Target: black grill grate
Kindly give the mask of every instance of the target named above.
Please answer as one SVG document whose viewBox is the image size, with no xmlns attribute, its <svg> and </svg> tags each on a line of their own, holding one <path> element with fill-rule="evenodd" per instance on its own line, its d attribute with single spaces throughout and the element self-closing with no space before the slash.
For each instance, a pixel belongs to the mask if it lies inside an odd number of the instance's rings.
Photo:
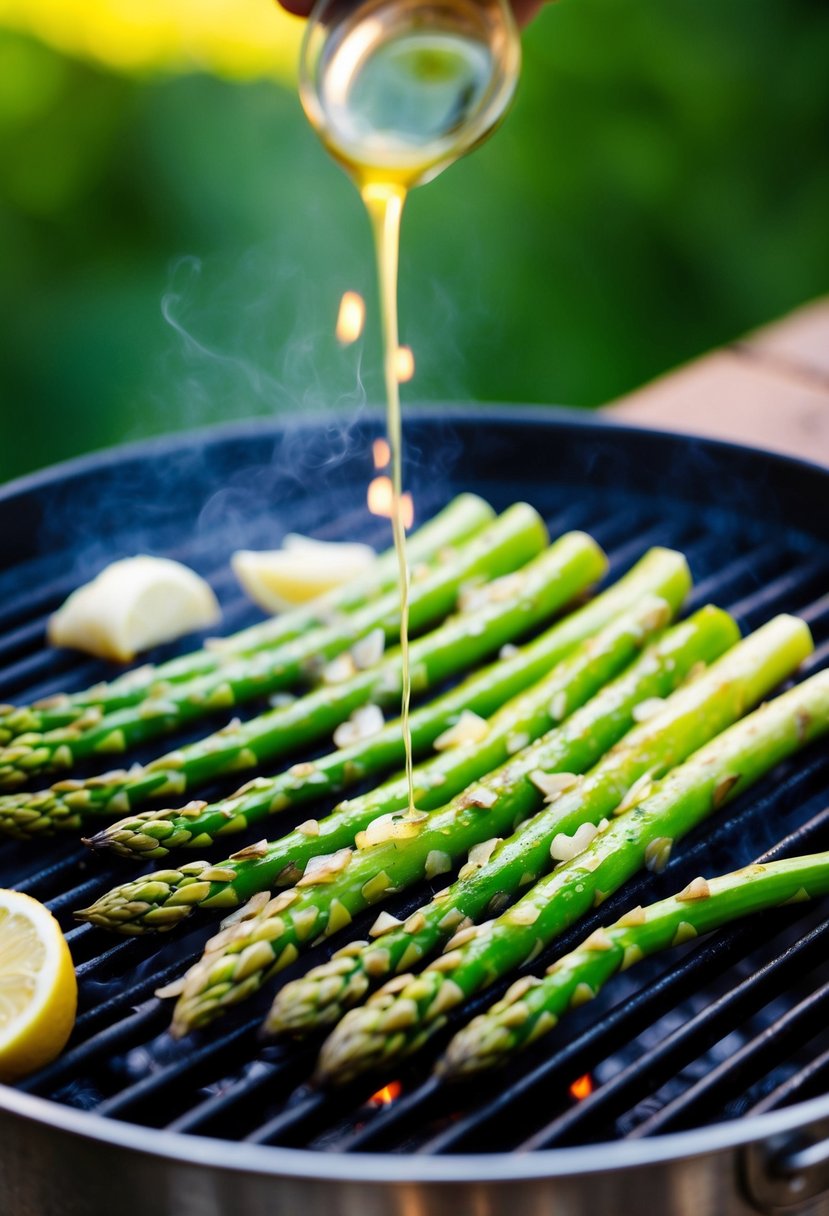
<svg viewBox="0 0 829 1216">
<path fill-rule="evenodd" d="M 829 1076 L 828 985 L 826 909 L 799 907 L 745 924 L 625 975 L 501 1078 L 457 1091 L 423 1079 L 423 1068 L 403 1070 L 401 1098 L 384 1108 L 370 1093 L 391 1076 L 331 1097 L 308 1087 L 313 1050 L 262 1046 L 256 1034 L 272 990 L 203 1034 L 176 1045 L 164 1034 L 169 1012 L 152 994 L 194 960 L 216 923 L 205 919 L 177 937 L 117 940 L 89 927 L 72 927 L 71 912 L 125 877 L 125 866 L 106 864 L 68 837 L 34 845 L 0 844 L 0 886 L 14 886 L 46 901 L 68 931 L 80 983 L 80 1014 L 70 1047 L 57 1062 L 19 1087 L 72 1107 L 172 1131 L 330 1151 L 384 1150 L 429 1153 L 542 1148 L 653 1135 L 776 1108 L 824 1092 Z M 479 415 L 427 418 L 410 427 L 410 452 L 430 451 L 430 467 L 415 462 L 410 472 L 420 516 L 428 515 L 459 488 L 475 489 L 499 507 L 525 496 L 544 513 L 554 534 L 576 526 L 590 531 L 609 552 L 614 579 L 655 543 L 683 549 L 697 581 L 691 608 L 711 599 L 734 612 L 747 630 L 780 611 L 798 612 L 810 622 L 818 647 L 810 671 L 829 663 L 829 537 L 823 504 L 829 475 L 727 447 L 530 416 L 493 414 L 485 427 Z M 240 431 L 210 440 L 168 444 L 41 482 L 0 502 L 0 552 L 0 699 L 24 701 L 101 679 L 103 665 L 47 650 L 42 643 L 45 618 L 77 582 L 111 558 L 140 550 L 176 555 L 210 578 L 223 603 L 228 630 L 253 618 L 228 576 L 227 557 L 234 547 L 273 545 L 287 529 L 385 543 L 385 528 L 362 509 L 373 422 L 347 433 L 326 426 Z M 638 878 L 536 961 L 540 968 L 599 923 L 678 888 L 697 873 L 725 870 L 755 859 L 829 847 L 829 755 L 813 749 L 684 842 L 664 875 Z M 596 1088 L 584 1101 L 571 1098 L 569 1086 L 586 1073 Z M 423 888 L 398 899 L 398 912 L 423 902 Z M 311 950 L 301 966 L 318 961 L 341 943 Z M 117 523 L 125 485 L 130 487 L 130 511 Z M 473 1010 L 487 1006 L 501 989 L 479 996 Z"/>
</svg>

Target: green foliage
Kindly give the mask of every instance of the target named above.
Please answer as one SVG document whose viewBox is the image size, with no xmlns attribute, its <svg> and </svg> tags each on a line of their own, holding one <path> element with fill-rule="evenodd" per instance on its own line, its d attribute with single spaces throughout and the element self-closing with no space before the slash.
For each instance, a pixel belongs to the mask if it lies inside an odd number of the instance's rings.
<svg viewBox="0 0 829 1216">
<path fill-rule="evenodd" d="M 829 283 L 829 164 L 824 125 L 829 106 L 829 8 L 813 0 L 566 0 L 546 10 L 525 35 L 525 70 L 516 108 L 494 140 L 411 199 L 405 219 L 401 296 L 402 339 L 415 349 L 417 372 L 408 399 L 508 400 L 597 404 L 826 290 Z M 3 34 L 0 38 L 0 228 L 4 265 L 0 298 L 0 477 L 126 438 L 254 414 L 328 406 L 348 409 L 381 395 L 368 227 L 353 188 L 316 142 L 292 93 L 271 83 L 234 84 L 207 76 L 130 79 L 70 60 L 21 37 Z M 370 329 L 365 349 L 338 350 L 332 334 L 339 296 L 348 287 L 368 296 Z"/>
</svg>

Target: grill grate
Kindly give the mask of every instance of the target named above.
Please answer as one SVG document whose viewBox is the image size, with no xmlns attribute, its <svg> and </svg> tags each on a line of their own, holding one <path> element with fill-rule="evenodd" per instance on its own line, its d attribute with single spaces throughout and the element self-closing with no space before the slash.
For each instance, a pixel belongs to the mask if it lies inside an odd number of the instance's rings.
<svg viewBox="0 0 829 1216">
<path fill-rule="evenodd" d="M 18 1088 L 72 1107 L 168 1130 L 248 1142 L 357 1153 L 374 1149 L 431 1154 L 548 1147 L 652 1135 L 778 1108 L 825 1091 L 829 1074 L 827 919 L 825 909 L 796 907 L 741 925 L 625 975 L 512 1068 L 508 1077 L 458 1090 L 423 1078 L 423 1065 L 402 1072 L 402 1096 L 384 1108 L 370 1093 L 392 1076 L 330 1096 L 308 1086 L 314 1050 L 263 1046 L 256 1034 L 273 989 L 206 1032 L 177 1044 L 165 1034 L 169 1012 L 152 994 L 196 958 L 216 923 L 206 918 L 176 937 L 115 940 L 88 926 L 73 927 L 70 914 L 125 877 L 125 866 L 105 863 L 68 838 L 31 845 L 0 844 L 0 886 L 15 886 L 46 902 L 67 930 L 80 984 L 79 1018 L 65 1055 Z M 733 449 L 595 427 L 494 416 L 490 427 L 460 414 L 451 420 L 418 421 L 411 450 L 442 451 L 441 469 L 411 468 L 416 503 L 424 518 L 460 487 L 479 491 L 498 507 L 525 496 L 544 513 L 554 534 L 577 526 L 591 532 L 608 551 L 615 579 L 655 543 L 681 548 L 689 558 L 696 584 L 690 609 L 713 599 L 751 630 L 779 611 L 797 612 L 809 620 L 818 646 L 808 671 L 829 664 L 829 536 L 816 509 L 826 496 L 824 475 Z M 0 525 L 14 516 L 17 529 L 0 577 L 0 699 L 23 701 L 91 683 L 106 674 L 102 664 L 51 652 L 42 644 L 45 618 L 77 582 L 113 557 L 141 549 L 179 557 L 208 577 L 222 600 L 228 630 L 254 619 L 228 576 L 227 557 L 237 545 L 271 546 L 287 529 L 385 543 L 385 528 L 363 510 L 370 422 L 343 442 L 325 426 L 286 433 L 242 431 L 203 445 L 169 444 L 90 471 L 54 478 L 0 504 Z M 630 906 L 671 893 L 699 872 L 729 869 L 754 860 L 829 847 L 829 756 L 813 749 L 683 842 L 664 875 L 639 877 L 537 959 L 536 969 Z M 116 493 L 133 483 L 137 508 L 123 527 L 101 536 L 102 496 Z M 582 1073 L 592 1076 L 593 1093 L 577 1102 L 569 1087 Z M 397 900 L 397 915 L 424 902 L 423 887 Z M 171 474 L 185 489 L 180 502 L 158 494 Z M 310 950 L 301 969 L 325 958 L 340 942 Z M 478 997 L 471 1013 L 491 1004 L 507 983 Z M 715 506 L 705 500 L 711 483 L 724 487 Z M 757 478 L 768 478 L 758 502 Z"/>
</svg>

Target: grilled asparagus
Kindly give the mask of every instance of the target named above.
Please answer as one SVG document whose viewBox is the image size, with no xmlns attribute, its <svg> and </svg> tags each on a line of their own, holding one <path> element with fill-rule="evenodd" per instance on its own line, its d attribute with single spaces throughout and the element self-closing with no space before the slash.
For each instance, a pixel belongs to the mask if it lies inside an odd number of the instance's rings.
<svg viewBox="0 0 829 1216">
<path fill-rule="evenodd" d="M 766 704 L 710 742 L 658 784 L 630 810 L 596 835 L 588 846 L 537 885 L 504 914 L 482 926 L 470 928 L 462 942 L 449 942 L 447 951 L 419 975 L 404 984 L 399 976 L 373 996 L 364 1007 L 349 1011 L 323 1046 L 318 1067 L 319 1080 L 340 1085 L 367 1071 L 418 1051 L 447 1020 L 448 1014 L 484 988 L 534 958 L 545 945 L 644 866 L 657 872 L 664 868 L 676 841 L 788 756 L 829 731 L 829 672 L 822 672 Z M 584 990 L 579 999 L 592 995 Z"/>
<path fill-rule="evenodd" d="M 310 859 L 352 844 L 358 832 L 364 831 L 375 818 L 408 808 L 408 785 L 405 778 L 391 781 L 375 791 L 344 804 L 321 822 L 310 821 L 276 842 L 256 844 L 220 862 L 193 861 L 177 870 L 163 870 L 117 887 L 75 917 L 115 931 L 130 933 L 171 930 L 198 907 L 227 909 L 238 906 L 256 894 L 293 883 L 301 877 Z M 510 701 L 493 715 L 488 724 L 478 720 L 485 734 L 449 748 L 415 770 L 415 801 L 420 811 L 435 809 L 507 758 L 515 742 L 535 739 L 587 700 L 628 663 L 651 636 L 668 622 L 671 610 L 665 601 L 648 596 L 639 606 L 584 643 L 537 685 Z"/>
<path fill-rule="evenodd" d="M 718 878 L 696 878 L 677 895 L 650 905 L 633 909 L 607 928 L 595 931 L 575 949 L 553 963 L 543 980 L 533 976 L 522 977 L 509 989 L 504 998 L 464 1027 L 451 1041 L 436 1070 L 449 1079 L 461 1079 L 507 1063 L 513 1055 L 551 1031 L 566 1011 L 591 999 L 616 975 L 648 956 L 717 929 L 738 918 L 784 904 L 809 900 L 829 893 L 829 852 L 764 864 L 756 864 Z"/>
<path fill-rule="evenodd" d="M 607 696 L 599 694 L 581 711 L 579 728 L 572 730 L 567 722 L 522 751 L 439 810 L 414 816 L 387 816 L 372 822 L 354 851 L 344 848 L 309 865 L 294 890 L 281 894 L 255 918 L 233 926 L 209 944 L 204 957 L 189 973 L 173 1018 L 176 1034 L 211 1020 L 227 1005 L 255 992 L 267 978 L 293 961 L 306 942 L 346 927 L 356 913 L 417 881 L 450 871 L 467 851 L 513 829 L 514 823 L 536 811 L 545 793 L 532 778 L 537 772 L 578 774 L 589 768 L 629 728 L 635 706 L 614 692 Z M 712 631 L 720 637 L 714 653 L 721 651 L 723 632 L 732 640 L 736 629 L 728 616 L 713 609 L 693 624 L 699 631 L 696 640 Z M 675 656 L 650 653 L 647 670 L 666 669 L 669 688 Z"/>
<path fill-rule="evenodd" d="M 652 659 L 647 655 L 601 697 L 616 697 L 634 706 L 654 707 L 657 711 L 625 736 L 582 782 L 556 796 L 552 787 L 549 805 L 521 825 L 511 837 L 496 846 L 485 865 L 470 871 L 398 926 L 382 921 L 383 934 L 369 943 L 348 946 L 333 959 L 284 987 L 277 995 L 265 1026 L 272 1033 L 306 1034 L 336 1022 L 345 1010 L 362 1002 L 368 990 L 395 972 L 404 972 L 435 954 L 459 930 L 503 909 L 523 887 L 535 881 L 553 865 L 550 852 L 558 836 L 565 854 L 572 848 L 571 837 L 582 843 L 593 835 L 596 825 L 629 797 L 641 794 L 643 783 L 658 778 L 739 717 L 769 691 L 808 651 L 808 633 L 801 622 L 785 617 L 771 623 L 729 651 L 691 685 L 674 693 L 662 707 L 641 698 L 654 694 L 637 684 Z M 664 660 L 668 654 L 679 655 L 680 676 L 694 653 L 682 649 L 681 636 L 688 623 L 678 626 L 652 649 Z M 575 733 L 588 727 L 587 713 L 578 710 L 566 727 Z"/>
<path fill-rule="evenodd" d="M 164 857 L 172 848 L 204 847 L 222 836 L 247 828 L 277 812 L 281 812 L 403 764 L 404 754 L 401 721 L 395 718 L 377 734 L 317 759 L 312 765 L 297 765 L 269 779 L 259 777 L 235 794 L 201 809 L 167 809 L 141 812 L 107 826 L 88 842 L 94 849 L 110 849 L 122 855 L 144 859 Z M 674 551 L 654 547 L 616 584 L 556 624 L 521 650 L 472 675 L 449 692 L 411 712 L 410 729 L 414 755 L 421 756 L 441 733 L 453 725 L 465 709 L 486 717 L 524 689 L 537 682 L 579 644 L 628 610 L 644 597 L 652 594 L 665 600 L 676 613 L 690 588 L 690 577 L 684 556 Z M 399 781 L 394 788 L 407 800 L 408 790 Z"/>
<path fill-rule="evenodd" d="M 148 765 L 79 781 L 62 781 L 44 792 L 0 795 L 0 833 L 23 836 L 76 827 L 99 815 L 122 814 L 132 806 L 165 795 L 185 793 L 220 775 L 257 767 L 325 734 L 369 702 L 388 704 L 400 700 L 400 654 L 392 652 L 380 663 L 341 682 L 317 690 L 289 705 L 243 723 L 236 721 L 212 735 L 162 757 Z M 496 651 L 501 645 L 548 618 L 595 578 L 605 559 L 594 542 L 580 534 L 571 534 L 557 542 L 511 579 L 508 599 L 496 594 L 480 608 L 448 619 L 441 627 L 411 643 L 411 668 L 416 688 L 423 690 Z M 189 813 L 201 811 L 204 803 L 188 809 Z"/>
</svg>

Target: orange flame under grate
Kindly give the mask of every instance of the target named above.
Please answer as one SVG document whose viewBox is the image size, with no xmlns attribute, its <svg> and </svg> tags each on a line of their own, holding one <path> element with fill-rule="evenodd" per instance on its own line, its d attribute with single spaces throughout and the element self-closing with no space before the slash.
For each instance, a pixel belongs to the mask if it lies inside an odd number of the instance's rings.
<svg viewBox="0 0 829 1216">
<path fill-rule="evenodd" d="M 592 1080 L 588 1073 L 576 1079 L 570 1086 L 569 1089 L 570 1096 L 579 1101 L 584 1100 L 592 1094 L 594 1088 Z"/>
<path fill-rule="evenodd" d="M 392 1104 L 399 1096 L 401 1092 L 401 1083 L 397 1081 L 393 1081 L 376 1092 L 369 1100 L 370 1104 L 377 1106 L 387 1106 Z"/>
</svg>

